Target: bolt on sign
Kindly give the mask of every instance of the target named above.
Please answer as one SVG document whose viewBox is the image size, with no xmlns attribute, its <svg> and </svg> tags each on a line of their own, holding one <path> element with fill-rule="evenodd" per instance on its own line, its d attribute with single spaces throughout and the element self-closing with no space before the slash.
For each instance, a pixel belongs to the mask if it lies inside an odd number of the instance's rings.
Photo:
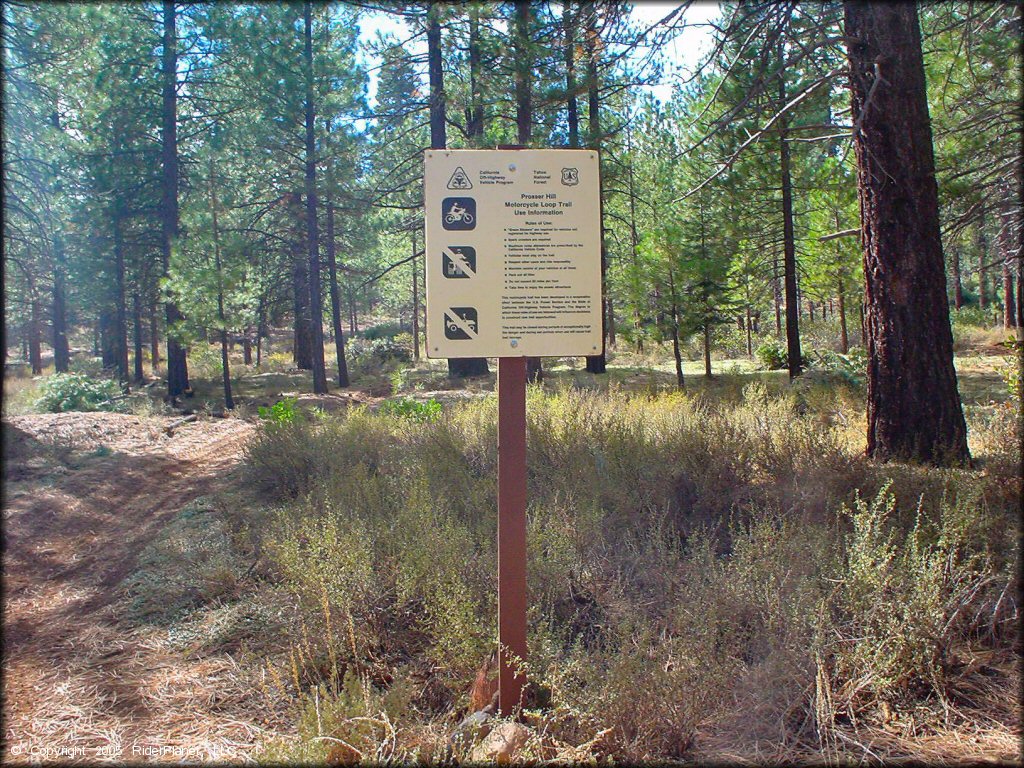
<svg viewBox="0 0 1024 768">
<path fill-rule="evenodd" d="M 428 357 L 439 358 L 550 356 L 582 356 L 600 353 L 603 344 L 602 325 L 600 192 L 598 152 L 590 150 L 429 150 L 425 151 L 426 295 Z"/>
</svg>

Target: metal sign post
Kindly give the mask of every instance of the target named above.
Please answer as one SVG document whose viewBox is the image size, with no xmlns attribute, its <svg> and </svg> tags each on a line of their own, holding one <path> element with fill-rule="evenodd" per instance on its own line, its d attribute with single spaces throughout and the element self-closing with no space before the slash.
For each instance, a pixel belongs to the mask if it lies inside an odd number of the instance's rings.
<svg viewBox="0 0 1024 768">
<path fill-rule="evenodd" d="M 531 356 L 584 356 L 598 353 L 602 347 L 601 241 L 599 159 L 594 150 L 427 150 L 424 165 L 426 238 L 427 342 L 428 358 L 498 357 L 498 515 L 499 711 L 507 717 L 520 707 L 526 678 L 522 665 L 527 660 L 526 499 L 526 357 Z"/>
<path fill-rule="evenodd" d="M 498 360 L 497 384 L 499 404 L 498 427 L 498 512 L 499 708 L 501 715 L 508 716 L 521 702 L 526 675 L 518 668 L 527 658 L 526 500 L 527 496 L 526 431 L 526 357 L 503 357 Z"/>
</svg>

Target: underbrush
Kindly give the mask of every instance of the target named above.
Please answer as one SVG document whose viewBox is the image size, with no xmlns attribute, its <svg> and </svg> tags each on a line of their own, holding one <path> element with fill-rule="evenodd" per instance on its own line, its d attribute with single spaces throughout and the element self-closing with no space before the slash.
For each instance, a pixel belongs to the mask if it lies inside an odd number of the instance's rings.
<svg viewBox="0 0 1024 768">
<path fill-rule="evenodd" d="M 563 760 L 607 758 L 629 762 L 700 756 L 701 740 L 727 733 L 732 753 L 763 761 L 801 753 L 831 760 L 860 760 L 871 756 L 858 728 L 902 718 L 918 729 L 988 717 L 978 681 L 992 671 L 984 663 L 1016 642 L 1019 480 L 992 461 L 985 472 L 871 464 L 850 452 L 843 425 L 828 414 L 836 399 L 794 388 L 777 397 L 755 383 L 734 404 L 678 393 L 647 396 L 567 390 L 550 395 L 534 388 L 528 395 L 530 654 L 527 670 L 534 687 L 525 715 L 532 731 L 522 757 Z M 247 452 L 248 481 L 271 505 L 246 531 L 265 558 L 260 573 L 292 594 L 294 614 L 286 634 L 287 652 L 267 660 L 266 695 L 295 701 L 299 740 L 268 744 L 267 760 L 341 760 L 341 743 L 370 760 L 466 759 L 448 740 L 468 704 L 469 683 L 496 643 L 496 400 L 493 396 L 419 419 L 396 409 L 265 423 Z"/>
</svg>

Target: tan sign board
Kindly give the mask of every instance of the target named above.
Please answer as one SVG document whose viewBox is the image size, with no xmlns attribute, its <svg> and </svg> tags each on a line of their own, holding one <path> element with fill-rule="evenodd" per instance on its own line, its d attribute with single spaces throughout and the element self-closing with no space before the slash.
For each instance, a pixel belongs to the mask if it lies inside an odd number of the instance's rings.
<svg viewBox="0 0 1024 768">
<path fill-rule="evenodd" d="M 600 353 L 602 344 L 601 239 L 599 166 L 598 153 L 590 150 L 426 150 L 425 155 L 426 278 L 427 344 L 429 358 L 549 356 L 580 356 Z"/>
</svg>

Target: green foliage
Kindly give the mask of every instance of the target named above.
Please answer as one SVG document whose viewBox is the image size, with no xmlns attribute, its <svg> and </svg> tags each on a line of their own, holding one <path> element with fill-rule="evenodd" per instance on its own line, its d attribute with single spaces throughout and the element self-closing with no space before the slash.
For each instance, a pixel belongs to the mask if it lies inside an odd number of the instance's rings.
<svg viewBox="0 0 1024 768">
<path fill-rule="evenodd" d="M 423 402 L 410 398 L 403 398 L 396 400 L 389 400 L 382 403 L 378 410 L 379 413 L 399 418 L 422 422 L 435 420 L 440 416 L 442 409 L 441 403 L 433 398 Z"/>
<path fill-rule="evenodd" d="M 994 643 L 1009 630 L 1010 611 L 994 604 L 1013 572 L 1015 512 L 982 476 L 900 475 L 895 468 L 878 471 L 851 458 L 839 429 L 818 410 L 797 409 L 797 394 L 771 395 L 763 385 L 750 385 L 737 404 L 714 403 L 677 393 L 647 397 L 577 391 L 530 392 L 528 402 L 530 677 L 550 690 L 551 702 L 537 726 L 564 742 L 579 744 L 605 730 L 603 752 L 625 762 L 684 755 L 706 718 L 729 718 L 757 710 L 756 737 L 782 743 L 839 728 L 843 713 L 877 696 L 895 701 L 920 689 L 944 690 L 940 671 L 957 643 L 984 636 Z M 323 714 L 338 700 L 339 730 L 360 713 L 359 701 L 338 690 L 345 672 L 324 674 L 323 659 L 336 659 L 336 669 L 403 669 L 396 679 L 431 681 L 394 690 L 402 706 L 387 713 L 398 732 L 463 704 L 467 683 L 493 647 L 496 550 L 496 399 L 447 408 L 444 419 L 409 419 L 361 410 L 261 431 L 249 449 L 247 471 L 251 484 L 276 505 L 271 521 L 258 529 L 273 570 L 297 600 L 310 642 L 295 689 L 317 697 Z M 343 685 L 376 703 L 393 688 L 360 679 Z M 347 731 L 366 755 L 381 745 L 372 728 Z M 827 684 L 832 708 L 817 710 L 807 695 Z M 851 486 L 877 501 L 852 501 L 851 512 L 834 512 L 851 499 Z M 997 630 L 981 621 L 995 615 Z"/>
<path fill-rule="evenodd" d="M 784 344 L 776 340 L 768 340 L 756 348 L 755 352 L 755 356 L 762 368 L 769 370 L 776 370 L 788 368 L 788 355 L 787 350 Z"/>
<path fill-rule="evenodd" d="M 381 336 L 376 338 L 365 340 L 358 338 L 351 340 L 347 346 L 347 354 L 353 365 L 358 367 L 385 366 L 396 363 L 410 363 L 413 358 L 412 340 L 410 334 L 401 334 L 394 336 Z"/>
<path fill-rule="evenodd" d="M 111 379 L 97 379 L 84 374 L 69 373 L 65 374 L 55 374 L 47 378 L 40 387 L 40 395 L 35 407 L 40 411 L 53 413 L 72 411 L 113 411 L 121 408 L 118 398 L 122 392 L 119 383 Z"/>
<path fill-rule="evenodd" d="M 384 323 L 362 329 L 358 334 L 357 338 L 362 338 L 368 341 L 378 340 L 384 338 L 393 338 L 402 334 L 406 333 L 398 323 Z"/>
<path fill-rule="evenodd" d="M 285 398 L 278 401 L 271 407 L 261 406 L 258 407 L 258 413 L 259 417 L 271 425 L 278 426 L 288 425 L 294 422 L 298 414 L 296 406 L 298 401 L 294 398 Z"/>
<path fill-rule="evenodd" d="M 825 372 L 834 376 L 851 386 L 859 389 L 864 387 L 867 373 L 867 362 L 865 349 L 859 347 L 852 347 L 846 356 L 831 350 L 816 352 L 812 365 L 814 369 Z"/>
</svg>

